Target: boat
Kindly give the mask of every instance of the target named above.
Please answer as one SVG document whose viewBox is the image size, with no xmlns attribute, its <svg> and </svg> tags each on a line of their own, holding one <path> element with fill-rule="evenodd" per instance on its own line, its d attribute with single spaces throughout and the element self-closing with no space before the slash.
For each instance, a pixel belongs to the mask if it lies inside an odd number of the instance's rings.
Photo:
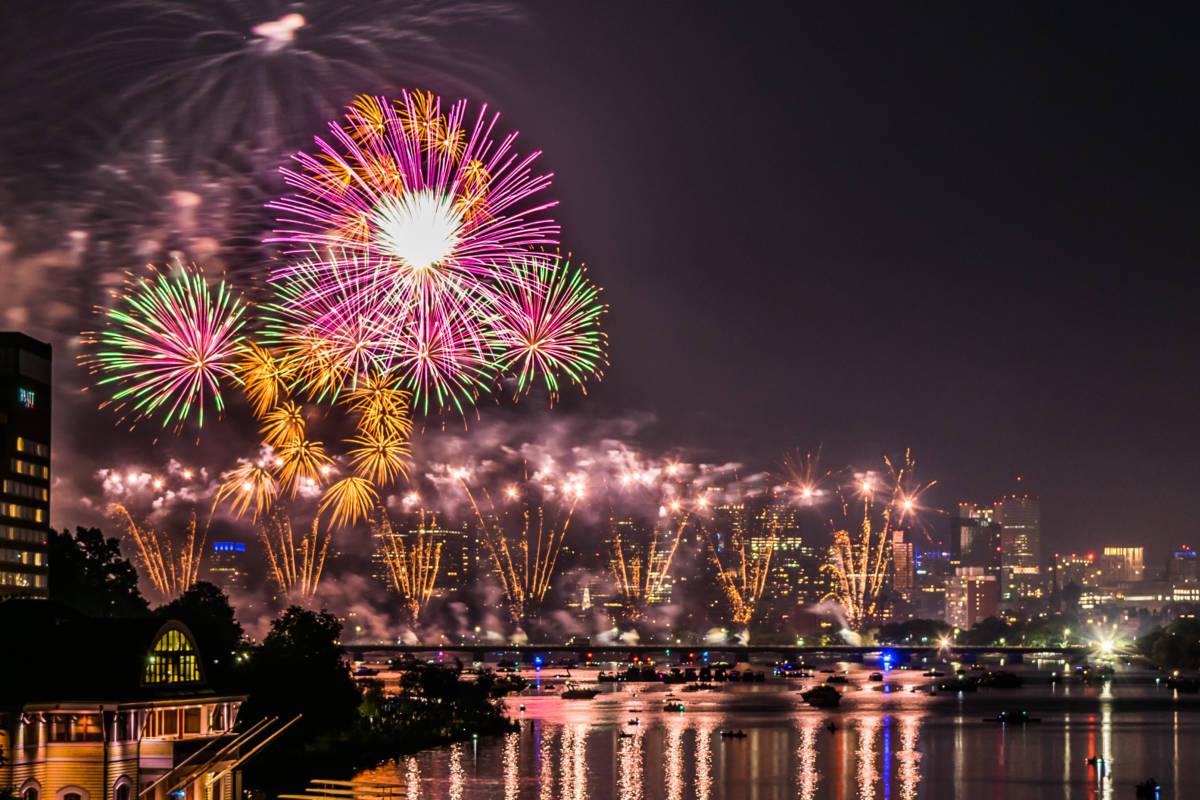
<svg viewBox="0 0 1200 800">
<path fill-rule="evenodd" d="M 677 700 L 672 701 L 670 700 L 664 703 L 663 710 L 669 712 L 683 712 L 685 708 L 684 704 Z"/>
<path fill-rule="evenodd" d="M 1161 788 L 1159 783 L 1154 778 L 1150 778 L 1145 781 L 1138 783 L 1135 788 L 1135 797 L 1139 800 L 1155 800 L 1161 796 Z"/>
<path fill-rule="evenodd" d="M 805 702 L 812 706 L 819 708 L 834 708 L 838 706 L 841 700 L 841 694 L 834 687 L 827 684 L 821 684 L 801 694 Z"/>
<path fill-rule="evenodd" d="M 975 692 L 978 686 L 981 685 L 980 681 L 972 677 L 963 677 L 934 682 L 930 687 L 932 691 L 965 692 Z"/>
<path fill-rule="evenodd" d="M 1040 723 L 1042 719 L 1030 716 L 1028 711 L 1002 711 L 995 717 L 984 718 L 983 721 L 988 722 L 997 722 L 1003 724 L 1014 724 L 1019 725 Z"/>
<path fill-rule="evenodd" d="M 879 672 L 874 672 L 869 675 L 869 680 L 873 682 L 882 682 L 884 678 L 883 674 Z"/>
<path fill-rule="evenodd" d="M 595 697 L 599 693 L 599 689 L 586 687 L 581 686 L 572 681 L 568 681 L 560 695 L 564 699 L 572 700 L 581 699 L 589 700 Z"/>
<path fill-rule="evenodd" d="M 826 683 L 831 684 L 847 685 L 849 682 L 848 678 L 844 675 L 832 675 L 826 679 Z"/>
<path fill-rule="evenodd" d="M 618 738 L 634 738 L 634 734 L 627 732 L 622 731 L 618 733 Z"/>
<path fill-rule="evenodd" d="M 978 684 L 982 687 L 1001 689 L 1010 689 L 1021 688 L 1024 682 L 1021 677 L 1011 672 L 1002 670 L 986 672 L 978 677 Z"/>
<path fill-rule="evenodd" d="M 945 677 L 945 673 L 936 669 L 931 668 L 922 673 L 923 676 L 928 677 Z"/>
<path fill-rule="evenodd" d="M 719 735 L 723 738 L 746 738 L 746 733 L 741 730 L 720 730 Z"/>
<path fill-rule="evenodd" d="M 1167 687 L 1183 693 L 1197 693 L 1200 689 L 1200 679 L 1176 675 L 1172 675 L 1166 680 L 1165 684 Z"/>
</svg>

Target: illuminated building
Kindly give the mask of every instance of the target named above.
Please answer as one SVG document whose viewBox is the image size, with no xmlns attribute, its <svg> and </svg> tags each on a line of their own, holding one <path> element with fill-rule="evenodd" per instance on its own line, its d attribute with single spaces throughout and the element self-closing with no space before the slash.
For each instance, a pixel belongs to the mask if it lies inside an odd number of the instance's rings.
<svg viewBox="0 0 1200 800">
<path fill-rule="evenodd" d="M 1175 587 L 1200 585 L 1200 560 L 1197 556 L 1197 552 L 1184 545 L 1180 550 L 1172 552 L 1167 560 L 1165 575 L 1166 582 Z"/>
<path fill-rule="evenodd" d="M 984 568 L 993 574 L 998 574 L 1000 563 L 1001 529 L 994 521 L 994 509 L 987 507 L 979 507 L 976 503 L 958 503 L 958 514 L 952 521 L 951 554 L 957 566 Z"/>
<path fill-rule="evenodd" d="M 905 602 L 912 602 L 915 587 L 915 548 L 913 543 L 905 541 L 906 536 L 904 531 L 893 531 L 892 550 L 892 590 Z"/>
<path fill-rule="evenodd" d="M 479 548 L 478 542 L 471 534 L 466 523 L 459 528 L 450 528 L 440 525 L 435 515 L 427 515 L 424 519 L 414 514 L 407 517 L 404 525 L 397 525 L 394 533 L 387 533 L 385 528 L 375 527 L 373 532 L 374 546 L 371 557 L 371 576 L 394 591 L 385 558 L 385 543 L 378 540 L 384 536 L 394 536 L 403 543 L 410 534 L 419 534 L 431 537 L 435 545 L 441 544 L 441 551 L 434 592 L 437 597 L 469 590 Z"/>
<path fill-rule="evenodd" d="M 248 573 L 246 569 L 246 543 L 239 541 L 226 541 L 212 542 L 208 565 L 208 581 L 221 588 L 226 595 L 246 592 L 248 588 Z"/>
<path fill-rule="evenodd" d="M 51 346 L 19 333 L 0 331 L 0 444 L 4 449 L 0 472 L 0 594 L 47 597 L 49 573 L 47 543 L 50 521 L 51 410 Z"/>
<path fill-rule="evenodd" d="M 945 595 L 945 622 L 961 630 L 969 629 L 981 620 L 998 615 L 1000 595 L 999 586 L 996 576 L 986 574 L 982 568 L 974 567 L 959 567 L 956 574 L 947 581 Z"/>
<path fill-rule="evenodd" d="M 1101 568 L 1094 553 L 1078 554 L 1055 554 L 1053 565 L 1055 581 L 1060 591 L 1073 583 L 1082 588 L 1096 587 L 1100 585 Z"/>
<path fill-rule="evenodd" d="M 1125 583 L 1140 582 L 1144 577 L 1144 547 L 1111 547 L 1105 546 L 1101 558 L 1101 571 L 1103 586 L 1110 587 Z"/>
<path fill-rule="evenodd" d="M 11 601 L 3 611 L 6 635 L 19 642 L 37 642 L 37 647 L 23 650 L 21 658 L 6 658 L 0 668 L 0 787 L 23 800 L 166 800 L 170 798 L 235 800 L 241 796 L 239 765 L 247 739 L 232 734 L 245 695 L 218 693 L 206 684 L 202 657 L 189 630 L 179 621 L 155 619 L 103 620 L 75 617 L 50 604 L 38 601 L 41 610 L 27 608 L 30 601 Z"/>
<path fill-rule="evenodd" d="M 1002 599 L 1010 601 L 1044 596 L 1044 590 L 1040 576 L 1040 505 L 1037 499 L 1024 496 L 1011 495 L 994 503 L 994 517 L 996 524 L 1000 526 L 1000 548 L 1001 590 Z"/>
<path fill-rule="evenodd" d="M 914 588 L 912 603 L 914 617 L 926 619 L 940 619 L 945 617 L 945 586 L 950 577 L 954 576 L 953 554 L 948 550 L 936 548 L 917 549 L 915 553 Z"/>
</svg>

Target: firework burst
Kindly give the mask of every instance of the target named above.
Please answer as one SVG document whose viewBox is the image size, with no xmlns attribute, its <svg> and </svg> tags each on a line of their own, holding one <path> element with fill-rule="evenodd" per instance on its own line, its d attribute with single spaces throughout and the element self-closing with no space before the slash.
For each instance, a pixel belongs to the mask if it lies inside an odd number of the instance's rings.
<svg viewBox="0 0 1200 800">
<path fill-rule="evenodd" d="M 199 427 L 203 425 L 205 408 L 210 402 L 217 412 L 224 410 L 221 381 L 236 382 L 235 365 L 245 323 L 243 303 L 224 282 L 218 282 L 214 290 L 199 269 L 181 269 L 173 277 L 159 270 L 153 278 L 131 281 L 115 308 L 105 311 L 108 325 L 100 333 L 85 335 L 85 343 L 96 348 L 81 360 L 99 378 L 96 385 L 114 390 L 110 403 L 123 415 L 138 419 L 161 414 L 163 426 L 179 429 L 193 413 Z"/>
<path fill-rule="evenodd" d="M 300 343 L 314 336 L 332 343 L 331 359 L 340 368 L 339 383 L 370 369 L 394 373 L 422 409 L 453 407 L 461 411 L 494 384 L 501 354 L 498 339 L 505 310 L 501 301 L 525 285 L 538 297 L 547 293 L 531 264 L 551 258 L 532 248 L 557 246 L 558 226 L 544 215 L 555 203 L 541 198 L 551 179 L 532 170 L 537 154 L 521 157 L 512 149 L 516 134 L 493 140 L 498 117 L 483 109 L 471 120 L 464 100 L 443 107 L 441 99 L 426 92 L 405 93 L 394 104 L 382 98 L 361 98 L 348 109 L 344 123 L 331 126 L 331 141 L 317 140 L 318 153 L 297 155 L 298 169 L 283 172 L 294 193 L 270 205 L 283 215 L 275 241 L 305 257 L 279 267 L 270 278 L 280 298 L 274 310 L 279 338 Z"/>
<path fill-rule="evenodd" d="M 372 508 L 379 503 L 379 494 L 372 482 L 357 476 L 348 476 L 330 485 L 323 495 L 319 505 L 319 513 L 330 512 L 329 526 L 336 528 L 357 523 L 361 519 L 366 519 Z"/>
<path fill-rule="evenodd" d="M 253 508 L 252 519 L 257 520 L 272 507 L 279 494 L 279 485 L 271 468 L 271 460 L 248 461 L 222 475 L 222 482 L 215 495 L 213 505 L 214 509 L 223 502 L 228 501 L 235 515 L 240 518 Z"/>
<path fill-rule="evenodd" d="M 138 561 L 145 575 L 163 602 L 169 601 L 185 592 L 197 582 L 202 561 L 207 530 L 198 530 L 196 515 L 192 515 L 182 544 L 177 553 L 170 538 L 147 525 L 137 523 L 125 505 L 115 504 L 110 512 L 125 523 L 127 537 L 134 542 Z"/>
<path fill-rule="evenodd" d="M 515 371 L 518 393 L 527 391 L 540 376 L 553 401 L 560 391 L 560 376 L 581 387 L 589 377 L 599 375 L 605 363 L 605 335 L 598 325 L 607 307 L 599 301 L 599 288 L 585 277 L 583 269 L 572 267 L 568 261 L 550 261 L 539 258 L 515 266 L 520 279 L 504 286 L 501 313 L 497 326 L 500 352 L 499 365 L 503 371 Z"/>
</svg>

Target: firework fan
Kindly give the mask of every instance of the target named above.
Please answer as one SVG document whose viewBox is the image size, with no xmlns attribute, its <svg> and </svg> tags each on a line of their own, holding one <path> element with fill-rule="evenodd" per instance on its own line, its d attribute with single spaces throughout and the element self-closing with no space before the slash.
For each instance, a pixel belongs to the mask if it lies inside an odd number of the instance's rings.
<svg viewBox="0 0 1200 800">
<path fill-rule="evenodd" d="M 97 346 L 95 352 L 84 356 L 83 363 L 99 378 L 96 385 L 114 390 L 110 402 L 122 415 L 136 420 L 161 414 L 163 426 L 179 429 L 194 412 L 197 424 L 203 426 L 205 408 L 209 403 L 219 412 L 225 407 L 220 382 L 233 380 L 233 367 L 246 322 L 244 302 L 221 280 L 213 289 L 200 269 L 178 266 L 173 275 L 158 270 L 153 277 L 129 282 L 116 307 L 105 312 L 107 327 L 98 334 L 85 334 L 85 342 Z"/>
</svg>

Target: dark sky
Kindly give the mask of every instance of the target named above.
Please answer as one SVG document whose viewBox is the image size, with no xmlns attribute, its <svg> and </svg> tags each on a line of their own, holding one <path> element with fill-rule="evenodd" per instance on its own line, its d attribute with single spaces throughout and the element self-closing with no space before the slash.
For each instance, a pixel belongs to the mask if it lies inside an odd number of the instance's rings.
<svg viewBox="0 0 1200 800">
<path fill-rule="evenodd" d="M 951 6 L 915 11 L 799 4 L 787 13 L 729 3 L 546 3 L 533 14 L 532 41 L 495 49 L 515 78 L 497 97 L 556 168 L 569 244 L 601 275 L 611 304 L 612 368 L 588 406 L 653 408 L 663 437 L 770 464 L 787 449 L 824 444 L 825 452 L 861 462 L 911 445 L 927 477 L 941 479 L 940 504 L 1012 491 L 1016 474 L 1044 502 L 1044 548 L 1112 543 L 1197 544 L 1197 281 L 1197 52 L 1196 18 L 1122 10 L 992 12 Z"/>
<path fill-rule="evenodd" d="M 477 83 L 555 173 L 565 245 L 587 261 L 610 302 L 611 369 L 587 398 L 569 401 L 561 413 L 604 416 L 647 410 L 657 415 L 651 445 L 688 447 L 706 457 L 774 467 L 791 451 L 821 446 L 834 462 L 876 463 L 880 454 L 912 447 L 943 508 L 960 499 L 988 500 L 1017 487 L 1043 498 L 1044 551 L 1143 541 L 1163 550 L 1181 541 L 1200 544 L 1193 508 L 1198 475 L 1197 282 L 1189 277 L 1197 254 L 1197 19 L 1139 6 L 987 10 L 951 4 L 917 10 L 799 4 L 785 13 L 772 4 L 606 2 L 544 2 L 531 7 L 524 23 L 463 42 L 487 68 Z"/>
</svg>

